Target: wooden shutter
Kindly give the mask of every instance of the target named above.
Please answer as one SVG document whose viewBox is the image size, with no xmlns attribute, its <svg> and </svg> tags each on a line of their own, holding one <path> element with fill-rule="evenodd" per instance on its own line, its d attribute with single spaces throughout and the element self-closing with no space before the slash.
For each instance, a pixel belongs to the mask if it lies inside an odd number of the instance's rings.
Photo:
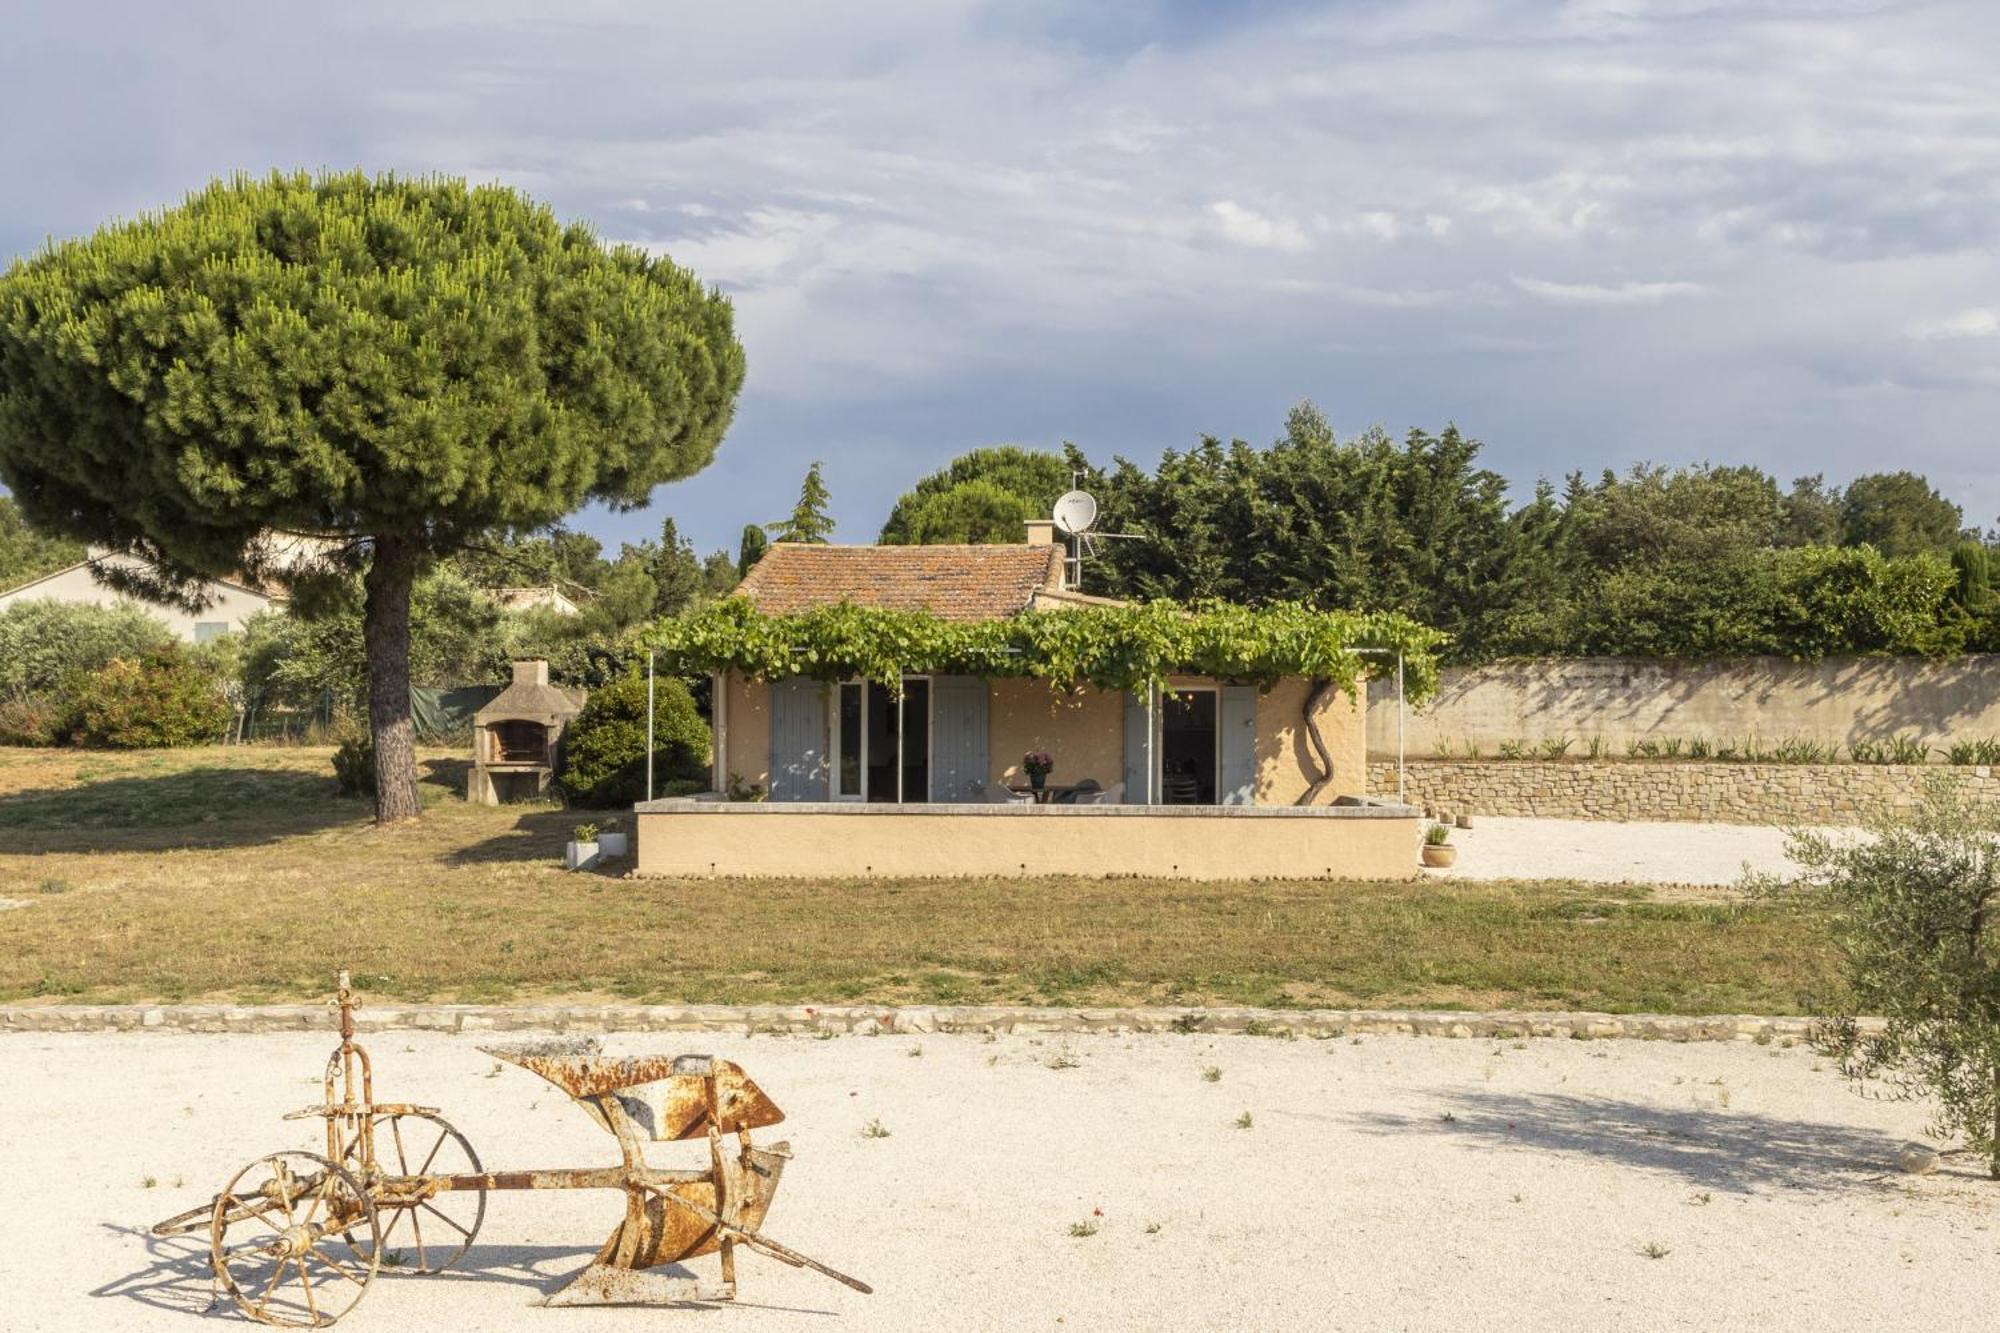
<svg viewBox="0 0 2000 1333">
<path fill-rule="evenodd" d="M 1253 686 L 1226 685 L 1221 688 L 1219 706 L 1220 780 L 1217 802 L 1223 805 L 1253 805 L 1255 784 L 1255 734 L 1256 690 Z"/>
<path fill-rule="evenodd" d="M 931 679 L 931 758 L 929 799 L 938 802 L 969 802 L 982 800 L 984 784 L 990 779 L 989 732 L 989 694 L 987 682 L 978 677 L 938 676 Z"/>
<path fill-rule="evenodd" d="M 817 681 L 796 677 L 770 683 L 770 800 L 781 802 L 822 801 L 828 799 L 826 743 L 827 731 L 823 688 Z"/>
</svg>

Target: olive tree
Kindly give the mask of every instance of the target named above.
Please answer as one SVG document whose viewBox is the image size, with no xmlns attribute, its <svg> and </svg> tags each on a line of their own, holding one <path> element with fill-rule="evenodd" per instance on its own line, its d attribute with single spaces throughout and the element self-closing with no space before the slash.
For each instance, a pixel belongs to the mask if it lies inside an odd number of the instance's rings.
<svg viewBox="0 0 2000 1333">
<path fill-rule="evenodd" d="M 239 177 L 215 183 L 171 209 L 109 224 L 89 237 L 54 243 L 0 275 L 0 476 L 27 515 L 47 531 L 140 555 L 154 572 L 128 580 L 134 590 L 165 599 L 196 599 L 202 576 L 273 576 L 301 537 L 325 574 L 361 573 L 380 822 L 418 814 L 407 667 L 411 586 L 422 568 L 489 534 L 520 534 L 597 500 L 619 508 L 644 505 L 653 487 L 706 466 L 729 422 L 745 366 L 727 301 L 665 258 L 610 244 L 511 189 L 452 179 L 348 174 Z"/>
<path fill-rule="evenodd" d="M 1844 963 L 1846 991 L 1820 1026 L 1820 1041 L 1841 1058 L 1843 1072 L 1856 1079 L 1881 1079 L 1900 1096 L 1928 1096 L 1937 1103 L 1936 1133 L 1960 1135 L 1968 1149 L 1987 1159 L 1989 1174 L 2000 1180 L 2000 815 L 1969 805 L 1955 779 L 1933 774 L 1920 804 L 1908 815 L 1885 817 L 1860 837 L 1796 834 L 1787 847 L 1802 874 L 1790 883 L 1762 880 L 1765 892 L 1802 893 L 1825 912 Z"/>
</svg>

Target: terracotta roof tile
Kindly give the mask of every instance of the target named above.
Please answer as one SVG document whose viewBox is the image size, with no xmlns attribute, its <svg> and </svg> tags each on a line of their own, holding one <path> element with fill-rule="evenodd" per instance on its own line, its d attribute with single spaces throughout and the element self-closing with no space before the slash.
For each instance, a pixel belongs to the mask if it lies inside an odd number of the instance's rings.
<svg viewBox="0 0 2000 1333">
<path fill-rule="evenodd" d="M 982 620 L 1011 616 L 1029 607 L 1038 592 L 1060 587 L 1062 547 L 1050 545 L 839 546 L 780 543 L 771 547 L 745 577 L 738 591 L 767 613 L 784 614 L 847 602 L 860 606 L 929 611 L 952 620 Z"/>
</svg>

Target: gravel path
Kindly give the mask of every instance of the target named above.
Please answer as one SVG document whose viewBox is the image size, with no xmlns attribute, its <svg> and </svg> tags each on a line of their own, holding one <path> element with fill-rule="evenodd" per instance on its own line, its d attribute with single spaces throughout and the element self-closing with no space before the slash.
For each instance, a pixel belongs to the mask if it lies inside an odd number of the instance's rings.
<svg viewBox="0 0 2000 1333">
<path fill-rule="evenodd" d="M 536 1308 L 533 1302 L 580 1266 L 617 1220 L 613 1194 L 496 1194 L 466 1272 L 440 1277 L 382 1276 L 342 1328 L 590 1332 L 697 1327 L 705 1330 L 1244 1329 L 1987 1329 L 2000 1293 L 2000 1189 L 1954 1158 L 1936 1176 L 1905 1177 L 1888 1165 L 1924 1121 L 1922 1107 L 1856 1098 L 1803 1047 L 1629 1042 L 1142 1037 L 711 1039 L 709 1048 L 741 1061 L 792 1118 L 785 1127 L 796 1153 L 767 1224 L 771 1235 L 874 1282 L 873 1298 L 753 1256 L 740 1260 L 744 1303 L 710 1313 Z M 253 1326 L 200 1320 L 209 1289 L 200 1245 L 146 1236 L 149 1222 L 195 1203 L 252 1155 L 313 1144 L 316 1125 L 279 1118 L 315 1098 L 324 1037 L 127 1034 L 13 1036 L 0 1044 L 0 1329 L 192 1330 Z M 442 1105 L 494 1169 L 601 1163 L 611 1141 L 545 1083 L 477 1053 L 470 1039 L 398 1032 L 372 1039 L 378 1095 Z M 610 1037 L 612 1051 L 637 1052 L 653 1044 Z"/>
<path fill-rule="evenodd" d="M 1794 868 L 1784 852 L 1788 831 L 1770 827 L 1682 822 L 1613 822 L 1489 816 L 1476 819 L 1474 829 L 1454 831 L 1453 841 L 1460 849 L 1456 866 L 1428 874 L 1470 879 L 1565 878 L 1602 882 L 1627 882 L 1713 886 L 1733 885 L 1742 877 L 1746 864 L 1761 872 L 1786 872 Z"/>
</svg>

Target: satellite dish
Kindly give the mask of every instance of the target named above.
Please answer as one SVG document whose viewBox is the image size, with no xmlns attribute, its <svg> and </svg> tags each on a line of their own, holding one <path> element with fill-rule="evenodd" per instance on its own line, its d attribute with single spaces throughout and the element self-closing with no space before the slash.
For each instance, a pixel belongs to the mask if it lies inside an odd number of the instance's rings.
<svg viewBox="0 0 2000 1333">
<path fill-rule="evenodd" d="M 1097 505 L 1093 497 L 1080 490 L 1073 490 L 1061 496 L 1055 503 L 1052 516 L 1055 527 L 1066 535 L 1075 536 L 1086 532 L 1095 521 L 1097 514 Z"/>
</svg>

